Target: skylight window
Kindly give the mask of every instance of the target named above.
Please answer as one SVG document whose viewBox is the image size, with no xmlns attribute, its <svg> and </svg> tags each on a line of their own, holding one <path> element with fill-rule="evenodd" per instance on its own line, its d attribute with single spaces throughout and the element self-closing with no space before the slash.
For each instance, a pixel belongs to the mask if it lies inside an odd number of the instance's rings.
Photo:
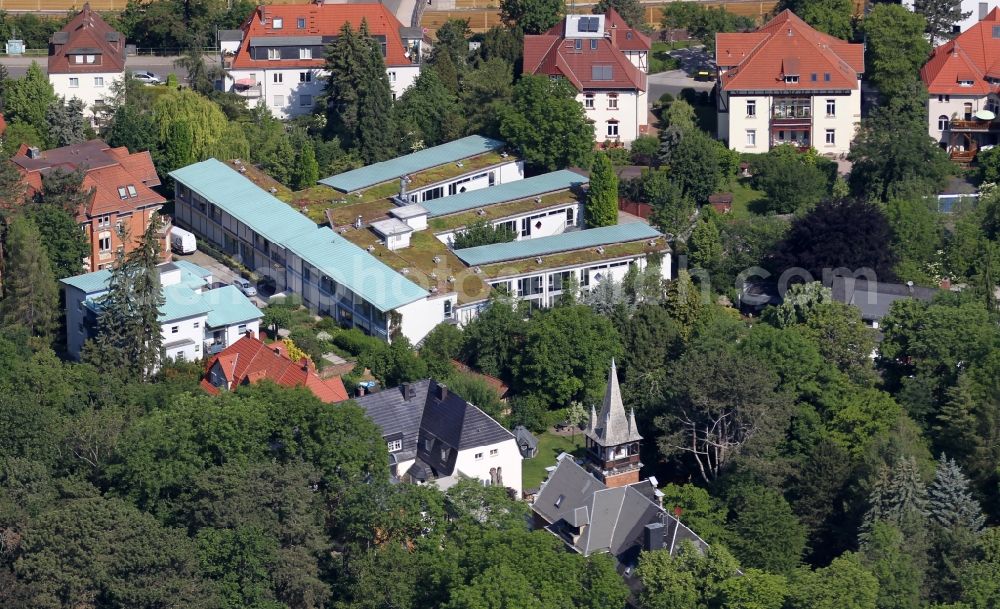
<svg viewBox="0 0 1000 609">
<path fill-rule="evenodd" d="M 785 75 L 784 80 L 785 84 L 797 84 L 799 81 L 799 76 L 797 75 Z"/>
<path fill-rule="evenodd" d="M 594 65 L 592 68 L 592 80 L 599 81 L 609 81 L 613 79 L 612 65 Z"/>
<path fill-rule="evenodd" d="M 133 198 L 137 197 L 137 191 L 134 185 L 130 184 L 128 185 L 127 186 L 127 190 L 130 197 Z"/>
<path fill-rule="evenodd" d="M 599 23 L 599 17 L 583 17 L 578 20 L 578 32 L 583 33 L 595 33 L 598 31 Z"/>
<path fill-rule="evenodd" d="M 125 186 L 121 186 L 117 188 L 120 199 L 124 200 L 128 198 L 127 192 Z"/>
</svg>

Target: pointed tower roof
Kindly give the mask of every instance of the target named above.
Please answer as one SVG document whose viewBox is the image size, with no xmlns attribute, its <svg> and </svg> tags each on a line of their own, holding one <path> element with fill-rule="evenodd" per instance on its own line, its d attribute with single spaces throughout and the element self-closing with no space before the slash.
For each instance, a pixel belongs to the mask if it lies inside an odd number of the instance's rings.
<svg viewBox="0 0 1000 609">
<path fill-rule="evenodd" d="M 638 441 L 643 438 L 638 432 L 635 424 L 634 411 L 631 417 L 627 417 L 622 401 L 615 362 L 612 360 L 607 386 L 601 411 L 594 420 L 593 416 L 587 431 L 587 436 L 601 446 L 615 446 Z"/>
</svg>

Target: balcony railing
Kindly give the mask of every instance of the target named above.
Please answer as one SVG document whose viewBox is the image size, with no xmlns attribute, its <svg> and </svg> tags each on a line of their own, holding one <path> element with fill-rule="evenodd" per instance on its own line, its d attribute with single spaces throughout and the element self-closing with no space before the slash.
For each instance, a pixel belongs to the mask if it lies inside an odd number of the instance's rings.
<svg viewBox="0 0 1000 609">
<path fill-rule="evenodd" d="M 954 131 L 985 132 L 993 130 L 1000 130 L 1000 121 L 996 120 L 976 120 L 954 119 L 949 122 L 949 130 Z"/>
<path fill-rule="evenodd" d="M 970 151 L 959 150 L 955 150 L 950 152 L 950 157 L 953 161 L 966 164 L 972 162 L 976 154 L 976 150 Z"/>
<path fill-rule="evenodd" d="M 250 86 L 240 86 L 238 85 L 233 87 L 233 92 L 242 97 L 251 98 L 260 98 L 262 94 L 262 88 L 260 84 Z"/>
</svg>

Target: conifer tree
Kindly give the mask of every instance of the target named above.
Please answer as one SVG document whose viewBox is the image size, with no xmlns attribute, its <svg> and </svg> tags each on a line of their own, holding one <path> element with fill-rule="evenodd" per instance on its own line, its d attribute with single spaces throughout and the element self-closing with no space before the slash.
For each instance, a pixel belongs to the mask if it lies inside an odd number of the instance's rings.
<svg viewBox="0 0 1000 609">
<path fill-rule="evenodd" d="M 126 255 L 120 255 L 109 280 L 108 293 L 100 300 L 101 312 L 98 319 L 98 330 L 95 343 L 88 351 L 86 359 L 108 372 L 122 372 L 139 381 L 147 381 L 158 368 L 162 356 L 163 339 L 158 317 L 164 301 L 157 265 L 160 259 L 161 246 L 159 234 L 160 226 L 159 216 L 154 215 L 136 248 Z"/>
<path fill-rule="evenodd" d="M 319 166 L 317 161 L 313 144 L 308 139 L 304 139 L 301 144 L 298 162 L 294 170 L 294 174 L 293 178 L 294 186 L 297 190 L 308 188 L 316 184 L 319 178 Z"/>
<path fill-rule="evenodd" d="M 338 136 L 345 146 L 352 146 L 358 123 L 359 99 L 358 85 L 362 76 L 363 57 L 360 39 L 349 22 L 345 22 L 335 40 L 328 48 L 326 59 L 326 69 L 329 75 L 325 86 L 327 125 L 331 136 Z"/>
<path fill-rule="evenodd" d="M 616 225 L 618 220 L 618 178 L 607 154 L 596 154 L 590 178 L 590 183 L 585 208 L 586 228 L 593 228 Z"/>
<path fill-rule="evenodd" d="M 864 541 L 868 540 L 876 524 L 880 522 L 885 522 L 896 526 L 906 534 L 913 532 L 914 527 L 919 526 L 927 516 L 927 489 L 920 477 L 916 462 L 912 456 L 898 460 L 891 469 L 883 466 L 878 472 L 869 497 L 869 508 L 863 519 L 860 538 Z"/>
<path fill-rule="evenodd" d="M 391 158 L 396 152 L 395 136 L 396 132 L 392 115 L 392 92 L 379 44 L 369 36 L 367 22 L 362 20 L 360 31 L 367 52 L 364 56 L 361 85 L 359 89 L 358 134 L 358 147 L 363 159 L 370 164 Z"/>
<path fill-rule="evenodd" d="M 76 169 L 69 171 L 57 167 L 42 176 L 42 190 L 41 199 L 42 203 L 55 206 L 75 216 L 90 199 L 93 194 L 93 190 L 83 190 L 84 173 L 82 169 Z"/>
<path fill-rule="evenodd" d="M 970 483 L 955 460 L 947 458 L 943 452 L 939 459 L 934 479 L 928 489 L 928 512 L 932 521 L 945 528 L 963 527 L 974 533 L 980 532 L 985 524 L 985 517 L 978 502 L 969 491 Z"/>
<path fill-rule="evenodd" d="M 9 253 L 4 291 L 5 298 L 0 303 L 0 320 L 5 325 L 22 325 L 34 336 L 49 338 L 56 327 L 57 306 L 59 301 L 58 290 L 38 228 L 30 219 L 18 215 L 10 224 L 7 235 L 7 245 Z"/>
<path fill-rule="evenodd" d="M 927 22 L 926 30 L 930 37 L 930 42 L 933 47 L 941 42 L 954 37 L 953 27 L 972 14 L 969 12 L 962 12 L 962 0 L 915 0 L 913 4 L 914 12 L 922 14 Z"/>
<path fill-rule="evenodd" d="M 714 218 L 708 215 L 697 221 L 690 238 L 689 245 L 689 258 L 692 266 L 710 270 L 722 259 L 722 244 L 719 230 Z M 706 206 L 706 210 L 712 209 Z"/>
</svg>

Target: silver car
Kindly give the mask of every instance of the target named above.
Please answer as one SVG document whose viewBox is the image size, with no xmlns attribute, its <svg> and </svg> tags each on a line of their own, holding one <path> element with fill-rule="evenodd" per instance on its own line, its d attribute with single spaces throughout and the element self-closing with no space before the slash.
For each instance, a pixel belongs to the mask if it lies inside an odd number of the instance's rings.
<svg viewBox="0 0 1000 609">
<path fill-rule="evenodd" d="M 151 72 L 145 71 L 139 71 L 132 74 L 133 78 L 148 85 L 156 85 L 162 82 L 156 75 Z"/>
<path fill-rule="evenodd" d="M 242 278 L 238 278 L 233 281 L 233 285 L 235 285 L 245 296 L 250 297 L 254 297 L 257 295 L 257 291 L 255 287 L 247 280 Z"/>
</svg>

